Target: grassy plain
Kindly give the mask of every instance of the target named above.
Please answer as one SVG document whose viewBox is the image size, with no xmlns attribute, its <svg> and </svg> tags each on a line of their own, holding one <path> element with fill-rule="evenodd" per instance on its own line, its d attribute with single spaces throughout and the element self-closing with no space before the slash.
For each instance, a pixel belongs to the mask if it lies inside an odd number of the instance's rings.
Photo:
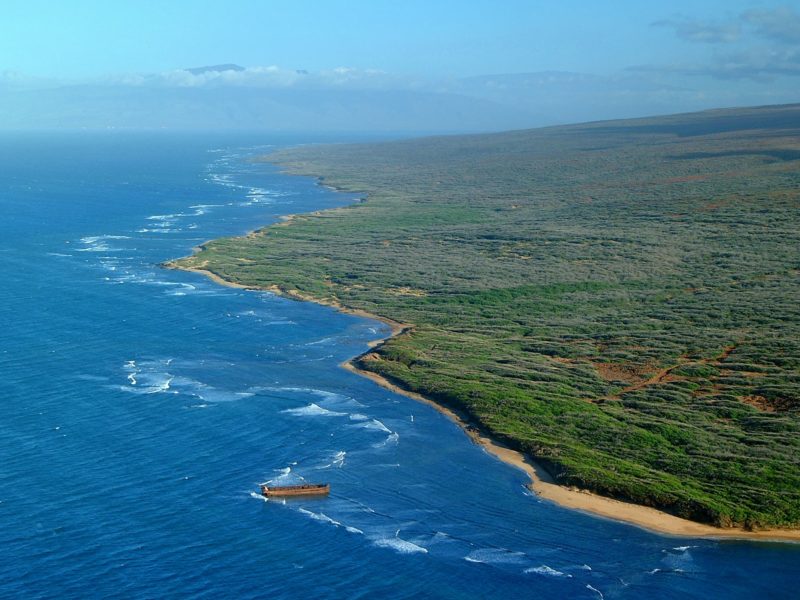
<svg viewBox="0 0 800 600">
<path fill-rule="evenodd" d="M 800 105 L 732 110 L 481 135 L 431 138 L 379 144 L 316 146 L 284 150 L 267 157 L 293 173 L 322 177 L 325 184 L 365 194 L 366 201 L 344 208 L 299 216 L 246 237 L 216 240 L 178 265 L 205 268 L 231 282 L 293 291 L 415 325 L 357 360 L 357 366 L 465 413 L 489 434 L 535 457 L 562 483 L 665 510 L 680 516 L 717 525 L 759 528 L 800 526 Z"/>
</svg>

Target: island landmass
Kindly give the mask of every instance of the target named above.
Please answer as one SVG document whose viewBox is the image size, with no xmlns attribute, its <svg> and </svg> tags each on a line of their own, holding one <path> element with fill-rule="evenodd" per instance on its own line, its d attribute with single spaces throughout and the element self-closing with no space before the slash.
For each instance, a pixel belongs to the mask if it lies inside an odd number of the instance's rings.
<svg viewBox="0 0 800 600">
<path fill-rule="evenodd" d="M 242 237 L 208 241 L 194 255 L 167 266 L 203 272 L 226 284 L 266 290 L 380 318 L 393 326 L 393 335 L 349 363 L 353 370 L 450 413 L 489 452 L 528 471 L 537 494 L 565 505 L 676 535 L 800 539 L 800 234 L 800 105 L 738 109 L 480 135 L 439 137 L 378 144 L 311 146 L 282 150 L 263 158 L 294 174 L 319 177 L 323 185 L 364 194 L 367 202 L 292 218 Z"/>
</svg>

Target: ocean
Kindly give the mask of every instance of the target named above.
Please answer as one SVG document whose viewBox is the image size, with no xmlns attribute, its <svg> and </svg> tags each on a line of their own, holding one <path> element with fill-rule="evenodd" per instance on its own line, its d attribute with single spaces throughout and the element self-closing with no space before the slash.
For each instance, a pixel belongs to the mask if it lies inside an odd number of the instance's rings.
<svg viewBox="0 0 800 600">
<path fill-rule="evenodd" d="M 337 366 L 387 332 L 386 325 L 316 305 L 218 285 L 198 275 L 161 269 L 159 263 L 189 254 L 194 246 L 216 237 L 241 234 L 289 214 L 345 205 L 357 199 L 247 159 L 281 146 L 320 141 L 322 136 L 191 135 L 112 132 L 97 134 L 2 134 L 0 145 L 0 598 L 587 598 L 794 598 L 800 581 L 800 545 L 674 538 L 541 502 L 525 488 L 526 475 L 476 447 L 456 425 L 430 407 L 392 393 Z M 331 482 L 330 498 L 265 502 L 257 486 L 266 483 Z"/>
</svg>

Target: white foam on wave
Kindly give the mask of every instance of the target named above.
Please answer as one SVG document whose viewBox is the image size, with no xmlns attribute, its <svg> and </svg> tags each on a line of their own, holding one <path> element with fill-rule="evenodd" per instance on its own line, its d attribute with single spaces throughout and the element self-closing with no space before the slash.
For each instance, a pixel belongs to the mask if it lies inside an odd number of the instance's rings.
<svg viewBox="0 0 800 600">
<path fill-rule="evenodd" d="M 589 584 L 586 584 L 586 588 L 594 592 L 599 596 L 600 600 L 604 600 L 604 595 L 600 591 Z"/>
<path fill-rule="evenodd" d="M 696 546 L 686 545 L 688 546 L 678 546 L 671 549 L 680 552 L 685 552 L 691 549 L 696 548 L 698 547 Z"/>
<path fill-rule="evenodd" d="M 283 391 L 299 393 L 309 393 L 329 401 L 344 401 L 358 405 L 360 404 L 351 398 L 335 392 L 332 392 L 315 388 L 299 387 L 293 387 L 288 387 L 267 388 L 271 391 Z"/>
<path fill-rule="evenodd" d="M 571 578 L 573 576 L 557 570 L 550 567 L 546 565 L 540 565 L 542 566 L 529 568 L 524 570 L 523 573 L 530 573 L 553 577 Z"/>
<path fill-rule="evenodd" d="M 326 338 L 305 344 L 307 346 L 323 345 L 329 343 L 336 340 L 332 337 L 326 337 Z"/>
<path fill-rule="evenodd" d="M 179 229 L 168 228 L 141 228 L 136 230 L 137 233 L 153 233 L 162 234 L 179 233 L 182 231 Z"/>
<path fill-rule="evenodd" d="M 322 513 L 316 513 L 303 508 L 299 508 L 298 511 L 303 514 L 315 520 L 322 522 L 331 524 L 338 527 L 342 525 L 341 523 Z"/>
<path fill-rule="evenodd" d="M 259 485 L 268 485 L 273 484 L 288 485 L 305 481 L 305 479 L 300 475 L 293 473 L 291 465 L 286 467 L 273 470 L 278 474 L 275 476 Z M 295 465 L 298 463 L 292 463 Z"/>
<path fill-rule="evenodd" d="M 112 247 L 107 244 L 103 243 L 96 243 L 83 248 L 75 250 L 78 252 L 117 252 L 122 249 Z"/>
<path fill-rule="evenodd" d="M 429 550 L 419 545 L 399 537 L 399 531 L 394 537 L 388 538 L 382 538 L 373 540 L 373 544 L 378 547 L 391 549 L 401 554 L 427 554 Z"/>
<path fill-rule="evenodd" d="M 282 413 L 290 414 L 296 416 L 315 416 L 334 417 L 345 416 L 346 413 L 337 412 L 326 409 L 314 403 L 308 405 L 303 407 L 283 410 Z"/>
<path fill-rule="evenodd" d="M 255 492 L 250 492 L 250 497 L 256 499 L 260 500 L 264 502 L 268 502 L 269 500 L 268 498 L 261 494 L 259 494 Z"/>
<path fill-rule="evenodd" d="M 131 239 L 127 236 L 117 235 L 101 235 L 99 236 L 87 236 L 80 239 L 80 242 L 86 247 L 76 250 L 79 252 L 118 252 L 122 250 L 119 248 L 113 247 L 108 244 L 108 240 L 116 240 Z"/>
<path fill-rule="evenodd" d="M 388 435 L 384 441 L 374 444 L 373 443 L 373 448 L 380 448 L 384 447 L 388 445 L 395 444 L 399 443 L 399 435 L 397 432 L 393 432 Z"/>
<path fill-rule="evenodd" d="M 380 421 L 376 419 L 369 419 L 371 420 L 358 422 L 350 425 L 352 427 L 357 427 L 369 430 L 378 431 L 389 434 L 394 433 L 388 428 Z"/>
<path fill-rule="evenodd" d="M 81 243 L 88 244 L 95 243 L 102 240 L 115 240 L 130 239 L 130 236 L 120 235 L 101 235 L 99 236 L 87 236 L 80 239 Z"/>
<path fill-rule="evenodd" d="M 341 468 L 344 464 L 346 457 L 346 451 L 337 451 L 334 455 L 332 460 L 333 464 Z"/>
<path fill-rule="evenodd" d="M 346 531 L 350 533 L 364 535 L 363 531 L 355 527 L 349 526 L 345 526 Z"/>
<path fill-rule="evenodd" d="M 349 419 L 353 421 L 365 421 L 369 419 L 367 416 L 359 413 L 354 413 L 349 415 Z"/>
<path fill-rule="evenodd" d="M 138 365 L 135 360 L 128 360 L 123 365 L 122 370 L 127 373 L 126 378 L 130 385 L 120 387 L 124 390 L 138 394 L 150 394 L 170 391 L 171 384 L 175 378 L 172 374 L 162 371 L 163 367 L 168 367 L 171 361 L 160 361 Z"/>
<path fill-rule="evenodd" d="M 469 553 L 464 559 L 468 562 L 486 564 L 524 564 L 526 561 L 525 556 L 522 552 L 517 552 L 501 548 L 480 548 Z"/>
<path fill-rule="evenodd" d="M 363 531 L 355 527 L 345 525 L 338 521 L 321 512 L 318 513 L 302 508 L 298 508 L 298 512 L 316 521 L 332 525 L 335 527 L 343 527 L 348 533 L 363 535 Z"/>
<path fill-rule="evenodd" d="M 219 389 L 188 377 L 177 375 L 167 371 L 173 363 L 172 359 L 148 361 L 139 364 L 134 360 L 127 361 L 122 367 L 129 385 L 118 386 L 114 387 L 135 394 L 151 394 L 164 393 L 189 395 L 204 402 L 191 406 L 205 408 L 208 402 L 216 403 L 233 401 L 255 395 L 251 391 L 239 392 Z"/>
<path fill-rule="evenodd" d="M 320 470 L 327 469 L 332 467 L 343 468 L 346 456 L 346 451 L 339 451 L 331 455 L 330 462 L 316 467 L 314 468 Z"/>
<path fill-rule="evenodd" d="M 161 379 L 162 380 L 157 380 L 151 385 L 145 389 L 145 393 L 149 394 L 166 392 L 170 390 L 170 387 L 174 377 L 168 374 L 164 374 Z"/>
</svg>

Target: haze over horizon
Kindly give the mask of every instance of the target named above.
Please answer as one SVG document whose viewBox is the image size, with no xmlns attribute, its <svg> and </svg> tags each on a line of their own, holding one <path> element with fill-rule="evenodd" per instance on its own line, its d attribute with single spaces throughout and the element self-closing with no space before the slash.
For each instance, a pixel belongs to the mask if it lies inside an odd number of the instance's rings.
<svg viewBox="0 0 800 600">
<path fill-rule="evenodd" d="M 609 7 L 574 1 L 553 7 L 542 2 L 507 1 L 502 6 L 482 0 L 463 5 L 448 0 L 427 4 L 415 0 L 399 6 L 386 2 L 277 3 L 248 0 L 230 7 L 214 2 L 175 2 L 167 6 L 132 4 L 108 6 L 92 0 L 54 7 L 40 2 L 10 2 L 0 29 L 0 129 L 104 129 L 108 128 L 235 129 L 303 131 L 482 131 L 691 111 L 711 108 L 796 102 L 800 69 L 800 3 L 741 0 L 696 2 L 681 0 L 665 8 L 627 1 Z"/>
</svg>

